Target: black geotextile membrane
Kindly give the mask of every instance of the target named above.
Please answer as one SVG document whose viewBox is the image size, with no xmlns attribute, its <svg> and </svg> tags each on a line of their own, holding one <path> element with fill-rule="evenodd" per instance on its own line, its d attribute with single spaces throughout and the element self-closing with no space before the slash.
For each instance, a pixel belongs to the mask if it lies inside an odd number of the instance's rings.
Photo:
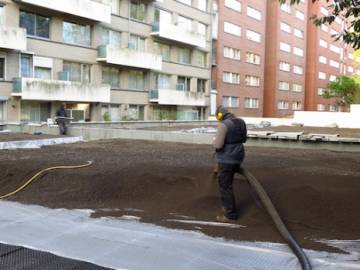
<svg viewBox="0 0 360 270">
<path fill-rule="evenodd" d="M 58 256 L 45 252 L 37 251 L 26 248 L 2 244 L 0 244 L 0 270 L 111 270 L 111 269 L 99 266 L 89 263 L 65 258 Z"/>
</svg>

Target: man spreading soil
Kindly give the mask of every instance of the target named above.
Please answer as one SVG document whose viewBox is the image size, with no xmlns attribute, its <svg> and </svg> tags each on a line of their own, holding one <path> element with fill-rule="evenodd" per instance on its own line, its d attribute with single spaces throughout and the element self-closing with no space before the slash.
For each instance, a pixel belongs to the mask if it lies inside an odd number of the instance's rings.
<svg viewBox="0 0 360 270">
<path fill-rule="evenodd" d="M 220 121 L 218 126 L 216 135 L 213 141 L 213 145 L 216 150 L 216 157 L 218 164 L 218 176 L 219 186 L 223 209 L 224 214 L 217 216 L 217 220 L 221 222 L 226 222 L 232 220 L 236 220 L 238 216 L 233 190 L 234 173 L 240 172 L 240 167 L 245 155 L 243 144 L 246 142 L 247 134 L 246 123 L 241 119 L 237 118 L 231 113 L 221 106 L 217 108 L 216 114 L 217 120 Z"/>
</svg>

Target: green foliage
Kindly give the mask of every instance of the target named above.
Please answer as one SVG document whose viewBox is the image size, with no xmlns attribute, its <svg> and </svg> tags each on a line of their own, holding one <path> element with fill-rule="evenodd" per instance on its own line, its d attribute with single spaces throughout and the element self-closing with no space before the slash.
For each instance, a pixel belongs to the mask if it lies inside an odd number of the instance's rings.
<svg viewBox="0 0 360 270">
<path fill-rule="evenodd" d="M 360 49 L 360 0 L 326 0 L 327 6 L 329 11 L 331 11 L 329 15 L 320 18 L 315 16 L 311 18 L 314 20 L 315 25 L 319 26 L 323 24 L 330 24 L 334 22 L 336 17 L 339 17 L 344 20 L 347 26 L 345 30 L 337 36 L 335 36 L 336 40 L 343 40 L 347 44 L 351 45 L 355 49 Z M 282 4 L 287 2 L 293 5 L 298 4 L 301 0 L 278 0 Z M 314 3 L 318 1 L 323 2 L 320 0 L 310 0 Z"/>
<path fill-rule="evenodd" d="M 337 103 L 337 105 L 342 106 L 350 105 L 351 104 L 356 103 L 357 96 L 360 95 L 360 78 L 358 77 L 352 77 L 342 76 L 342 75 L 338 77 L 336 81 L 329 83 L 323 95 L 324 98 L 335 98 Z"/>
<path fill-rule="evenodd" d="M 111 121 L 111 118 L 109 112 L 105 112 L 103 115 L 103 120 L 107 122 Z"/>
</svg>

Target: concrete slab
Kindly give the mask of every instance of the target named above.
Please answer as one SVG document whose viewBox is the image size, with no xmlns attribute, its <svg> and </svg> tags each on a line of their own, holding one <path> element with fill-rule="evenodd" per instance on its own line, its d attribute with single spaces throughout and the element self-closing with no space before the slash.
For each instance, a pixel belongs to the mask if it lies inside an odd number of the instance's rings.
<svg viewBox="0 0 360 270">
<path fill-rule="evenodd" d="M 271 139 L 291 140 L 295 141 L 299 140 L 299 137 L 305 133 L 303 132 L 277 132 L 270 134 L 268 137 Z"/>
</svg>

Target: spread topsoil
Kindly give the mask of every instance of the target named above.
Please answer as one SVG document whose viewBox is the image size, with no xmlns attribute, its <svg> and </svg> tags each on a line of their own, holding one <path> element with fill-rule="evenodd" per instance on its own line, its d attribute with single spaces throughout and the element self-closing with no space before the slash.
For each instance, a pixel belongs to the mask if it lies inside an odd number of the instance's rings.
<svg viewBox="0 0 360 270">
<path fill-rule="evenodd" d="M 230 228 L 193 224 L 184 224 L 169 220 L 174 219 L 206 221 L 214 222 L 216 215 L 220 213 L 220 202 L 216 178 L 213 176 L 214 163 L 211 146 L 123 140 L 107 140 L 47 147 L 35 150 L 22 150 L 0 151 L 0 195 L 10 192 L 39 170 L 50 166 L 80 164 L 90 160 L 95 161 L 91 167 L 80 169 L 55 171 L 41 177 L 24 190 L 9 199 L 24 203 L 41 205 L 54 208 L 76 208 L 95 209 L 94 217 L 131 215 L 141 217 L 142 221 L 173 228 L 199 230 L 209 235 L 238 240 L 283 242 L 264 209 L 257 205 L 247 183 L 241 176 L 237 176 L 234 185 L 240 217 L 235 223 L 245 226 L 240 228 Z M 325 250 L 331 249 L 314 241 L 320 239 L 334 239 L 353 240 L 360 239 L 360 154 L 323 151 L 248 147 L 246 159 L 243 166 L 252 172 L 263 185 L 288 227 L 295 237 L 305 248 Z"/>
</svg>

